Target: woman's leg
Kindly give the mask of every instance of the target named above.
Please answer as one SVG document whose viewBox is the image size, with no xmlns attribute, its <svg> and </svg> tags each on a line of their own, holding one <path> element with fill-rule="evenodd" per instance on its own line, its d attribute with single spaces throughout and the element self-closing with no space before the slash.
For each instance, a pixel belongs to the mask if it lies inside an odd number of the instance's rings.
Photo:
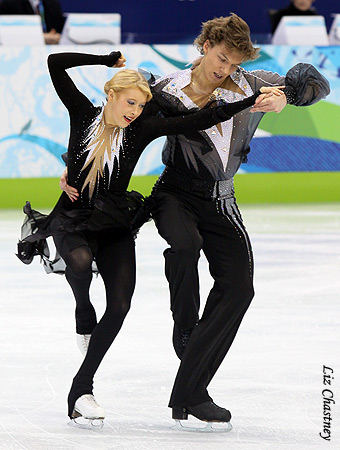
<svg viewBox="0 0 340 450">
<path fill-rule="evenodd" d="M 82 235 L 68 233 L 61 236 L 55 236 L 54 241 L 57 249 L 66 264 L 66 269 L 65 276 L 73 292 L 76 302 L 76 308 L 75 312 L 76 322 L 76 332 L 79 334 L 91 334 L 97 322 L 95 310 L 90 300 L 89 293 L 90 286 L 92 279 L 92 268 L 93 254 L 85 239 Z"/>
<path fill-rule="evenodd" d="M 74 378 L 68 400 L 69 412 L 70 418 L 73 411 L 75 401 L 83 394 L 91 394 L 93 387 L 93 378 L 105 354 L 111 345 L 118 333 L 129 310 L 132 296 L 134 291 L 135 283 L 135 244 L 131 234 L 125 234 L 117 237 L 114 232 L 110 233 L 106 232 L 101 234 L 98 240 L 98 252 L 96 256 L 96 260 L 99 272 L 103 279 L 106 291 L 106 309 L 101 319 L 93 331 L 86 356 L 78 372 Z"/>
</svg>

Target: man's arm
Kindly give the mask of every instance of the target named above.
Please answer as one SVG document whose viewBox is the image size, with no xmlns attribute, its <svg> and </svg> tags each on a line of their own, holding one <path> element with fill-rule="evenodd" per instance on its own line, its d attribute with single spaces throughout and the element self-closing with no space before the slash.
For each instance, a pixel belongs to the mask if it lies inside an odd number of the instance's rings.
<svg viewBox="0 0 340 450">
<path fill-rule="evenodd" d="M 259 98 L 252 110 L 254 112 L 281 112 L 287 103 L 296 106 L 309 106 L 325 98 L 330 92 L 330 88 L 328 80 L 313 66 L 311 64 L 303 63 L 298 63 L 288 71 L 284 80 L 280 79 L 279 78 L 278 83 L 286 85 L 285 96 L 277 97 L 273 96 L 262 100 L 262 102 Z"/>
</svg>

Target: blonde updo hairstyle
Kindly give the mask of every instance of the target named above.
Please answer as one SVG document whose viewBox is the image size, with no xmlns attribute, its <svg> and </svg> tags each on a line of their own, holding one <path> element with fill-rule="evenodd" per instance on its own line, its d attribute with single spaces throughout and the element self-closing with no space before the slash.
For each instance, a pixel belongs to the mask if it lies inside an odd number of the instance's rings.
<svg viewBox="0 0 340 450">
<path fill-rule="evenodd" d="M 126 89 L 138 89 L 147 96 L 147 102 L 151 100 L 152 96 L 149 86 L 145 78 L 142 74 L 135 70 L 129 69 L 123 69 L 118 72 L 109 80 L 105 83 L 104 87 L 104 91 L 107 96 L 111 88 L 115 93 L 120 92 Z"/>
<path fill-rule="evenodd" d="M 252 60 L 257 58 L 260 49 L 253 46 L 250 35 L 250 30 L 246 22 L 234 13 L 231 13 L 230 16 L 215 18 L 206 22 L 202 23 L 202 30 L 199 36 L 195 39 L 194 44 L 202 55 L 204 54 L 203 45 L 208 39 L 212 47 L 217 44 L 224 44 L 229 51 L 236 51 L 243 56 L 243 61 Z"/>
</svg>

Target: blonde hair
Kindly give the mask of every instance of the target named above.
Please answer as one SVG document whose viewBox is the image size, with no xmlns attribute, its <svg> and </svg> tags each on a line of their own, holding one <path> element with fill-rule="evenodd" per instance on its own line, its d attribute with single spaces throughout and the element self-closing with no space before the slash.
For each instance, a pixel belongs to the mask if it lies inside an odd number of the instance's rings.
<svg viewBox="0 0 340 450">
<path fill-rule="evenodd" d="M 103 177 L 105 156 L 110 162 L 114 156 L 111 149 L 120 149 L 122 135 L 121 130 L 118 126 L 113 129 L 106 127 L 103 114 L 99 123 L 95 121 L 95 125 L 91 129 L 85 151 L 88 149 L 89 153 L 85 163 L 82 168 L 83 172 L 91 163 L 91 167 L 83 184 L 81 191 L 83 192 L 87 185 L 89 188 L 89 198 L 92 198 L 96 185 L 100 177 Z M 104 84 L 104 93 L 108 95 L 111 89 L 115 92 L 120 92 L 126 89 L 136 88 L 146 95 L 146 101 L 151 100 L 152 96 L 149 86 L 144 76 L 135 70 L 128 69 L 124 69 L 114 74 L 116 75 Z"/>
<path fill-rule="evenodd" d="M 235 14 L 231 12 L 230 16 L 215 18 L 206 22 L 202 23 L 202 30 L 199 36 L 195 39 L 194 44 L 202 55 L 204 54 L 203 45 L 208 39 L 212 46 L 223 43 L 228 50 L 240 53 L 243 57 L 243 61 L 252 60 L 257 58 L 260 49 L 254 47 L 251 40 L 249 27 L 245 21 Z"/>
<path fill-rule="evenodd" d="M 146 101 L 150 101 L 152 97 L 151 91 L 147 82 L 145 78 L 142 74 L 135 70 L 129 69 L 123 69 L 118 72 L 109 80 L 105 83 L 104 87 L 104 91 L 106 95 L 108 95 L 110 88 L 116 92 L 120 92 L 126 89 L 136 88 L 148 96 Z"/>
</svg>

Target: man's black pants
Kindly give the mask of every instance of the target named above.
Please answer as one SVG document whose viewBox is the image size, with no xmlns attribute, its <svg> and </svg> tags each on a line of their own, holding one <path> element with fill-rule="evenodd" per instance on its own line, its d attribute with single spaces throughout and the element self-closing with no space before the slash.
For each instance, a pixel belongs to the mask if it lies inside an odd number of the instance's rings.
<svg viewBox="0 0 340 450">
<path fill-rule="evenodd" d="M 249 306 L 254 295 L 253 284 L 253 261 L 251 245 L 234 198 L 216 200 L 196 196 L 189 193 L 157 189 L 154 216 L 159 234 L 166 240 L 170 247 L 165 250 L 165 272 L 170 286 L 171 308 L 175 322 L 183 329 L 194 328 L 183 356 L 176 378 L 170 400 L 169 406 L 194 406 L 209 400 L 207 387 L 231 346 L 243 317 Z M 198 262 L 201 249 L 206 256 L 214 283 L 207 300 L 200 321 L 198 316 L 200 304 L 199 291 Z"/>
</svg>

